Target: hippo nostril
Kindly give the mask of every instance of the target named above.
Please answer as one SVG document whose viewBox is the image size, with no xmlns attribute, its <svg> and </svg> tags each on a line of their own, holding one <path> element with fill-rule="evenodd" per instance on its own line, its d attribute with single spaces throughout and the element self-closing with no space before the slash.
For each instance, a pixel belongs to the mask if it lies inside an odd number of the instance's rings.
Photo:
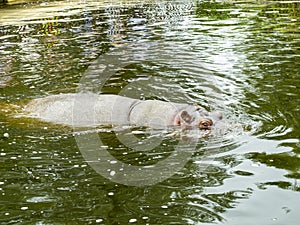
<svg viewBox="0 0 300 225">
<path fill-rule="evenodd" d="M 223 115 L 224 114 L 220 113 L 218 115 L 219 120 L 222 120 L 223 119 Z"/>
</svg>

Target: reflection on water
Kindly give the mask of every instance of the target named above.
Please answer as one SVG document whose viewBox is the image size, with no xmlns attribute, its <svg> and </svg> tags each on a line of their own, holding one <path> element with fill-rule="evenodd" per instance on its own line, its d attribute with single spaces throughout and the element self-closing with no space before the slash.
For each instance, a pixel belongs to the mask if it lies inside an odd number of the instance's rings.
<svg viewBox="0 0 300 225">
<path fill-rule="evenodd" d="M 72 223 L 99 224 L 197 224 L 201 223 L 254 224 L 298 224 L 299 174 L 299 101 L 300 41 L 299 22 L 300 6 L 297 1 L 245 1 L 241 2 L 201 1 L 106 1 L 46 1 L 29 4 L 1 6 L 0 11 L 0 99 L 2 105 L 0 115 L 0 162 L 1 223 L 58 224 Z M 200 105 L 210 110 L 216 109 L 222 111 L 230 123 L 252 127 L 251 131 L 244 131 L 233 126 L 230 132 L 210 138 L 201 138 L 193 155 L 183 169 L 168 179 L 156 185 L 143 187 L 130 187 L 111 182 L 97 174 L 84 160 L 76 144 L 71 129 L 15 117 L 11 104 L 21 107 L 19 103 L 29 99 L 53 94 L 75 92 L 82 77 L 87 74 L 93 84 L 101 81 L 105 73 L 99 73 L 101 65 L 107 66 L 106 56 L 111 56 L 109 63 L 114 67 L 116 52 L 124 57 L 118 58 L 119 67 L 112 71 L 101 92 L 117 94 L 122 91 L 139 98 L 156 99 Z M 108 129 L 98 132 L 108 152 L 127 163 L 137 164 L 141 163 L 150 164 L 170 156 L 180 138 L 162 133 L 163 146 L 147 151 L 134 151 L 121 143 L 114 131 Z M 150 137 L 142 129 L 133 133 L 143 141 Z"/>
</svg>

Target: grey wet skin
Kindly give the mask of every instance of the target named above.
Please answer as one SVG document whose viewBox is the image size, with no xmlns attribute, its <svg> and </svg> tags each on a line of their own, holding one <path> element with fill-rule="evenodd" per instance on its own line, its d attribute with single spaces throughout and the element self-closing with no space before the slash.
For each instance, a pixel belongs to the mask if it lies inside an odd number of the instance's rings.
<svg viewBox="0 0 300 225">
<path fill-rule="evenodd" d="M 200 107 L 186 104 L 175 103 L 156 100 L 141 100 L 115 95 L 103 94 L 99 95 L 95 94 L 83 94 L 76 93 L 72 94 L 66 94 L 54 95 L 42 98 L 33 99 L 23 108 L 27 116 L 33 117 L 41 120 L 47 122 L 69 126 L 78 127 L 92 127 L 104 125 L 124 125 L 143 126 L 155 128 L 163 128 L 171 126 L 178 126 L 182 128 L 196 128 L 204 130 L 210 129 L 214 124 L 222 119 L 222 114 L 215 112 L 211 113 Z"/>
</svg>

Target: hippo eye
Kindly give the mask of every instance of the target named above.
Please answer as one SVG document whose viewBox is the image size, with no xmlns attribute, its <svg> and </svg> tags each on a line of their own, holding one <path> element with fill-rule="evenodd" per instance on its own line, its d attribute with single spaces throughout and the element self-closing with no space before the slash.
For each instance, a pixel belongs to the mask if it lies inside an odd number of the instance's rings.
<svg viewBox="0 0 300 225">
<path fill-rule="evenodd" d="M 211 127 L 213 123 L 212 122 L 210 119 L 206 119 L 202 121 L 201 120 L 199 125 L 200 129 L 209 129 L 210 127 L 210 125 Z"/>
</svg>

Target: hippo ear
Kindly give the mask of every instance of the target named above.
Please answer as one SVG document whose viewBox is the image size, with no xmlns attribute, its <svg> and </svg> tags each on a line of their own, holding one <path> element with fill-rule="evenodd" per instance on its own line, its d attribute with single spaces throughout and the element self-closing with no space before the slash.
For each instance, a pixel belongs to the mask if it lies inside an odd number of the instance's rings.
<svg viewBox="0 0 300 225">
<path fill-rule="evenodd" d="M 181 110 L 183 111 L 179 112 L 175 118 L 174 125 L 178 125 L 189 124 L 191 123 L 193 119 L 191 115 L 185 110 Z"/>
<path fill-rule="evenodd" d="M 181 120 L 182 120 L 187 123 L 191 123 L 192 121 L 192 116 L 185 110 L 183 110 L 180 114 L 180 116 Z"/>
</svg>

